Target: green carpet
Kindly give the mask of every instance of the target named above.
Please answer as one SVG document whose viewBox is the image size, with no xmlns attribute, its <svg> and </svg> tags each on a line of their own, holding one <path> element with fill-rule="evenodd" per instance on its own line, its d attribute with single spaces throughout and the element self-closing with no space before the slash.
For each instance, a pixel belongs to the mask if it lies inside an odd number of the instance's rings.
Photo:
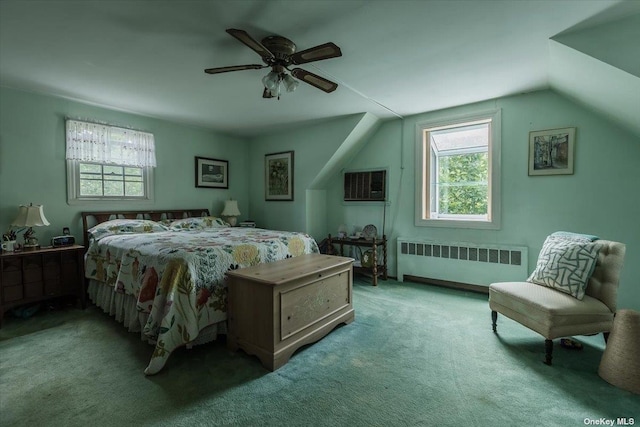
<svg viewBox="0 0 640 427">
<path fill-rule="evenodd" d="M 365 281 L 357 281 L 354 287 L 355 322 L 337 328 L 322 340 L 298 351 L 285 366 L 272 373 L 263 368 L 256 357 L 227 351 L 223 341 L 174 352 L 163 372 L 150 378 L 142 374 L 153 348 L 93 305 L 84 310 L 72 309 L 42 310 L 29 319 L 6 318 L 0 333 L 0 426 L 208 426 L 227 425 L 254 426 L 584 426 L 586 419 L 633 417 L 640 424 L 640 397 L 608 384 L 596 374 L 604 346 L 602 336 L 579 337 L 585 348 L 580 351 L 563 349 L 556 341 L 552 368 L 544 364 L 544 338 L 504 317 L 498 317 L 498 335 L 493 334 L 486 295 L 389 280 L 374 288 Z"/>
</svg>

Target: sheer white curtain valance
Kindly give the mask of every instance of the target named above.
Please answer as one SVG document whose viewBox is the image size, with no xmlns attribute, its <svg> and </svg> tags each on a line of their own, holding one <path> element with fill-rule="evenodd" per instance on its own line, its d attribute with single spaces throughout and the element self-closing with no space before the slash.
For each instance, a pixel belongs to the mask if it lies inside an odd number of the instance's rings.
<svg viewBox="0 0 640 427">
<path fill-rule="evenodd" d="M 66 159 L 76 161 L 129 166 L 136 167 L 156 167 L 154 134 L 106 125 L 74 120 L 66 120 Z"/>
</svg>

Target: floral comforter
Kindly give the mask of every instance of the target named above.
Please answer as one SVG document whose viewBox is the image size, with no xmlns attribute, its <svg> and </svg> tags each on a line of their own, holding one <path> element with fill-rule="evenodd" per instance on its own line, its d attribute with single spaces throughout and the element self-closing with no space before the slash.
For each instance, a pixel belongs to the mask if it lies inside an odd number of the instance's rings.
<svg viewBox="0 0 640 427">
<path fill-rule="evenodd" d="M 203 328 L 226 319 L 227 296 L 225 274 L 229 270 L 280 260 L 319 251 L 315 240 L 303 233 L 273 231 L 260 229 L 223 227 L 197 230 L 146 230 L 142 232 L 104 234 L 92 239 L 85 260 L 85 276 L 114 287 L 114 291 L 133 296 L 137 299 L 137 309 L 148 314 L 148 320 L 143 330 L 144 335 L 157 343 L 145 374 L 154 374 L 161 370 L 173 350 L 194 340 Z"/>
</svg>

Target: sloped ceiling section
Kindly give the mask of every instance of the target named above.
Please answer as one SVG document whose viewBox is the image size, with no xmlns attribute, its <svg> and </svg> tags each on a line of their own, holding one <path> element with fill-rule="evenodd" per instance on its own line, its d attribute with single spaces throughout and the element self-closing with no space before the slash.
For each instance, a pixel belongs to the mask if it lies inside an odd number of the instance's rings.
<svg viewBox="0 0 640 427">
<path fill-rule="evenodd" d="M 640 78 L 640 13 L 635 14 L 584 30 L 579 30 L 563 33 L 552 38 L 556 41 L 609 64 Z"/>
<path fill-rule="evenodd" d="M 549 83 L 552 88 L 598 112 L 634 133 L 640 137 L 640 12 L 628 16 L 587 28 L 563 33 L 552 38 L 549 43 L 550 62 L 549 67 Z"/>
<path fill-rule="evenodd" d="M 360 120 L 351 132 L 318 174 L 309 187 L 311 189 L 324 189 L 328 181 L 341 171 L 355 156 L 364 146 L 379 127 L 381 123 L 381 119 L 370 113 L 364 113 Z"/>
</svg>

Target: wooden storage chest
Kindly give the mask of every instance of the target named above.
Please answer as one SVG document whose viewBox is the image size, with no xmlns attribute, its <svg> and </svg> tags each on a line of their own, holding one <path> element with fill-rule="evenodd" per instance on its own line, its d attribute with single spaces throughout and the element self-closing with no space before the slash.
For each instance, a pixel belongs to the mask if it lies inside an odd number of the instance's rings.
<svg viewBox="0 0 640 427">
<path fill-rule="evenodd" d="M 341 323 L 351 323 L 354 319 L 354 310 L 352 305 L 353 259 L 319 254 L 310 254 L 228 272 L 228 302 L 229 328 L 227 340 L 228 348 L 235 352 L 239 347 L 249 354 L 256 355 L 265 367 L 273 371 L 285 364 L 296 350 L 304 345 L 318 341 Z"/>
</svg>

